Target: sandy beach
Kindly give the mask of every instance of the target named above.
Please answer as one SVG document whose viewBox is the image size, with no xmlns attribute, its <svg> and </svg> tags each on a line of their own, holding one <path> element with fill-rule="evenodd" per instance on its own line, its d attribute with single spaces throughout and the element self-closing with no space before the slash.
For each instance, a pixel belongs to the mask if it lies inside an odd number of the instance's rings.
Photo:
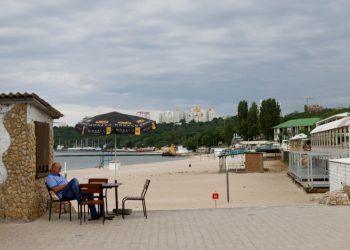
<svg viewBox="0 0 350 250">
<path fill-rule="evenodd" d="M 123 196 L 130 195 L 139 195 L 141 191 L 146 178 L 150 178 L 151 182 L 146 198 L 148 210 L 188 209 L 209 208 L 214 208 L 215 204 L 212 198 L 212 192 L 219 192 L 219 199 L 217 202 L 217 207 L 243 207 L 266 206 L 278 206 L 298 204 L 317 204 L 320 196 L 319 194 L 306 194 L 302 188 L 293 183 L 287 175 L 287 165 L 283 164 L 280 160 L 264 161 L 264 167 L 267 171 L 263 173 L 229 173 L 230 195 L 230 203 L 227 202 L 226 185 L 226 173 L 219 173 L 219 159 L 212 156 L 194 156 L 189 158 L 183 159 L 176 161 L 123 166 L 117 171 L 117 180 L 123 184 L 119 187 L 119 205 Z M 115 172 L 110 170 L 92 168 L 90 169 L 72 170 L 68 172 L 68 179 L 75 177 L 82 183 L 87 183 L 88 178 L 108 178 L 110 182 L 114 182 Z M 109 210 L 111 210 L 115 201 L 114 197 L 114 193 L 111 189 L 108 193 Z M 137 210 L 142 210 L 141 202 L 134 202 L 127 203 L 127 207 Z"/>
</svg>

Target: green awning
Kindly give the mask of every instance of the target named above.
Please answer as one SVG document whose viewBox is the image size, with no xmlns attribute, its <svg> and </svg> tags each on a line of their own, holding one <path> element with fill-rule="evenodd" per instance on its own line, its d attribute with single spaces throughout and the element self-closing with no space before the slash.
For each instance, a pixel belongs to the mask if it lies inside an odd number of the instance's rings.
<svg viewBox="0 0 350 250">
<path fill-rule="evenodd" d="M 284 128 L 299 127 L 303 127 L 312 126 L 316 124 L 320 119 L 321 118 L 314 117 L 316 118 L 311 118 L 295 119 L 289 120 L 285 122 L 273 127 L 274 128 Z"/>
</svg>

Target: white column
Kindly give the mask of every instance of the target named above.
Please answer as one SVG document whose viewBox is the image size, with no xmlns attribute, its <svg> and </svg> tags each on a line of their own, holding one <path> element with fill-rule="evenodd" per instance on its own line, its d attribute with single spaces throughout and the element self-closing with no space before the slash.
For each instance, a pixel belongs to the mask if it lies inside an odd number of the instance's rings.
<svg viewBox="0 0 350 250">
<path fill-rule="evenodd" d="M 348 156 L 349 158 L 350 156 L 350 126 L 348 127 L 347 140 L 346 138 L 348 149 L 349 149 Z"/>
</svg>

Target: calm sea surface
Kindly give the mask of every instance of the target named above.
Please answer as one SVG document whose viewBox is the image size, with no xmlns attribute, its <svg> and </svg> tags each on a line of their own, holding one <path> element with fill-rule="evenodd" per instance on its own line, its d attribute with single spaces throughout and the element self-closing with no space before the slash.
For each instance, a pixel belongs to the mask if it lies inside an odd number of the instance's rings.
<svg viewBox="0 0 350 250">
<path fill-rule="evenodd" d="M 115 160 L 113 155 L 106 155 L 102 156 L 102 155 L 98 153 L 78 152 L 80 153 L 72 152 L 67 153 L 61 152 L 55 152 L 54 161 L 60 162 L 63 167 L 66 161 L 67 170 L 77 169 L 92 168 L 107 165 L 111 160 Z M 116 157 L 117 161 L 121 163 L 121 167 L 136 164 L 150 163 L 155 162 L 172 161 L 177 160 L 184 159 L 184 157 L 170 157 L 159 155 L 118 155 L 118 152 Z"/>
</svg>

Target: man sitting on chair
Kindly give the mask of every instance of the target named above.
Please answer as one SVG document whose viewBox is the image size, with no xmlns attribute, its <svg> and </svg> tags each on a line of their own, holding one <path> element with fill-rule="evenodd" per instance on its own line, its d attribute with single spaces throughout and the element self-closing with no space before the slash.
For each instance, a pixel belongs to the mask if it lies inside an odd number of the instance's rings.
<svg viewBox="0 0 350 250">
<path fill-rule="evenodd" d="M 57 197 L 60 199 L 74 199 L 79 201 L 82 199 L 82 195 L 80 191 L 78 179 L 74 178 L 68 182 L 68 181 L 64 176 L 60 175 L 61 169 L 61 164 L 57 162 L 53 162 L 51 169 L 51 172 L 47 177 L 46 183 L 50 189 L 51 190 L 56 193 Z M 99 215 L 97 214 L 96 207 L 93 205 L 89 205 L 90 212 L 92 217 L 91 219 L 99 219 Z M 87 199 L 93 199 L 92 195 Z"/>
</svg>

